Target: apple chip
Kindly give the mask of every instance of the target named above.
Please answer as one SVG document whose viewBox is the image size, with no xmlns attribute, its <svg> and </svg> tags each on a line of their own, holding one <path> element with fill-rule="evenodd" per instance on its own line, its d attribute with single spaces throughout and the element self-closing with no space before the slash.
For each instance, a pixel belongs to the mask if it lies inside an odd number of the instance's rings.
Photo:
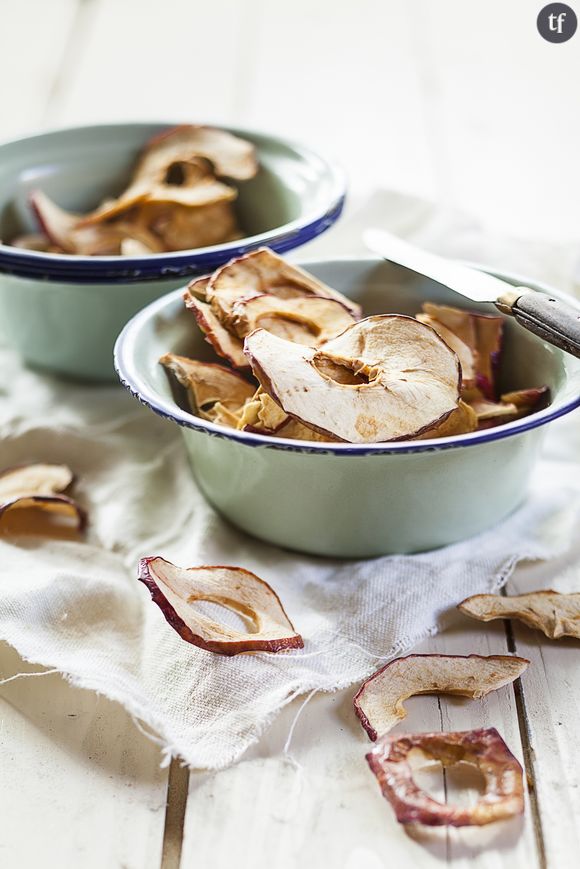
<svg viewBox="0 0 580 869">
<path fill-rule="evenodd" d="M 73 483 L 74 476 L 71 470 L 65 465 L 38 463 L 32 463 L 7 469 L 0 473 L 0 520 L 9 511 L 37 508 L 47 512 L 59 514 L 66 518 L 71 518 L 80 532 L 85 528 L 87 519 L 85 510 L 72 499 L 62 493 Z"/>
<path fill-rule="evenodd" d="M 428 314 L 417 314 L 416 319 L 423 323 L 432 327 L 446 343 L 457 355 L 461 366 L 462 374 L 462 390 L 475 387 L 476 383 L 475 355 L 473 349 L 465 343 L 450 329 Z"/>
<path fill-rule="evenodd" d="M 366 756 L 370 768 L 377 779 L 383 795 L 390 803 L 400 824 L 418 823 L 429 826 L 479 826 L 520 815 L 524 810 L 523 769 L 495 728 L 486 728 L 468 731 L 424 733 L 382 737 Z M 434 799 L 414 782 L 411 760 L 418 753 L 428 760 L 439 760 L 444 768 L 464 761 L 473 765 L 483 774 L 485 785 L 484 794 L 472 807 L 442 803 Z"/>
<path fill-rule="evenodd" d="M 460 400 L 457 408 L 440 424 L 434 430 L 428 430 L 416 438 L 417 440 L 448 437 L 469 433 L 476 430 L 478 425 L 478 419 L 476 411 L 468 404 L 462 400 Z"/>
<path fill-rule="evenodd" d="M 216 176 L 241 180 L 249 180 L 257 174 L 258 168 L 254 145 L 224 130 L 198 125 L 181 125 L 163 132 L 151 139 L 145 147 L 135 170 L 135 180 L 164 178 L 174 164 L 187 163 L 197 158 L 203 158 L 212 164 Z"/>
<path fill-rule="evenodd" d="M 477 428 L 481 430 L 510 422 L 528 415 L 541 409 L 549 403 L 550 390 L 546 387 L 541 387 L 509 392 L 502 395 L 499 402 L 492 402 L 482 399 L 471 400 L 470 404 L 477 416 Z"/>
<path fill-rule="evenodd" d="M 198 207 L 191 207 L 175 203 L 159 203 L 146 201 L 141 207 L 141 213 L 149 229 L 160 238 L 166 250 L 171 251 L 184 250 L 213 245 L 239 238 L 240 234 L 233 209 L 228 201 L 217 202 Z"/>
<path fill-rule="evenodd" d="M 229 656 L 252 651 L 278 652 L 303 647 L 302 637 L 296 633 L 277 595 L 268 584 L 249 571 L 239 567 L 219 566 L 208 566 L 181 568 L 160 557 L 148 557 L 140 560 L 138 577 L 149 589 L 153 601 L 158 605 L 167 621 L 184 640 L 205 650 Z M 248 626 L 247 632 L 233 629 L 210 618 L 197 606 L 202 601 L 223 606 L 240 616 Z"/>
<path fill-rule="evenodd" d="M 232 306 L 232 327 L 240 338 L 244 338 L 257 328 L 263 328 L 277 336 L 307 346 L 317 347 L 339 334 L 355 322 L 352 312 L 341 303 L 335 300 L 316 296 L 281 299 L 274 295 L 265 294 L 239 300 Z"/>
<path fill-rule="evenodd" d="M 466 377 L 466 386 L 472 385 L 469 377 L 474 367 L 475 381 L 474 386 L 478 388 L 486 399 L 492 400 L 496 399 L 496 378 L 501 355 L 503 336 L 503 320 L 502 316 L 488 315 L 453 307 L 426 302 L 422 306 L 424 314 L 430 318 L 430 323 L 436 328 L 442 327 L 455 335 L 472 353 L 473 366 L 468 366 Z"/>
<path fill-rule="evenodd" d="M 272 434 L 289 422 L 290 418 L 279 406 L 260 386 L 253 396 L 247 400 L 242 410 L 239 425 L 240 429 L 262 434 Z"/>
<path fill-rule="evenodd" d="M 566 636 L 580 639 L 580 593 L 560 593 L 553 590 L 542 590 L 520 595 L 508 596 L 485 594 L 471 596 L 458 605 L 458 610 L 475 619 L 486 622 L 495 619 L 517 619 L 533 629 L 541 630 L 549 639 L 558 639 Z"/>
<path fill-rule="evenodd" d="M 216 316 L 208 303 L 200 301 L 194 293 L 201 293 L 202 279 L 199 280 L 194 292 L 190 283 L 183 296 L 187 308 L 192 311 L 201 330 L 204 334 L 206 340 L 214 349 L 217 354 L 225 359 L 236 368 L 248 370 L 249 366 L 248 360 L 244 354 L 242 341 L 236 336 L 227 331 Z"/>
<path fill-rule="evenodd" d="M 79 228 L 80 215 L 70 213 L 59 207 L 45 194 L 40 191 L 34 191 L 30 197 L 30 202 L 37 216 L 39 222 L 44 232 L 54 246 L 66 253 L 86 255 L 114 255 L 119 253 L 122 235 L 119 230 L 111 226 L 103 226 Z"/>
<path fill-rule="evenodd" d="M 529 660 L 519 657 L 502 655 L 482 656 L 474 654 L 468 656 L 429 654 L 417 654 L 395 659 L 388 663 L 365 681 L 355 696 L 354 703 L 355 712 L 368 735 L 373 741 L 389 731 L 407 716 L 403 702 L 410 697 L 420 694 L 450 694 L 479 699 L 492 691 L 512 682 L 522 674 L 529 664 Z"/>
<path fill-rule="evenodd" d="M 267 248 L 261 248 L 257 250 L 234 259 L 219 269 L 211 276 L 207 289 L 207 297 L 215 313 L 227 328 L 235 324 L 234 304 L 239 300 L 265 294 L 275 296 L 281 299 L 292 299 L 315 296 L 332 299 L 340 302 L 350 311 L 354 318 L 359 318 L 361 311 L 360 306 L 318 280 L 300 268 L 290 264 Z"/>
<path fill-rule="evenodd" d="M 292 343 L 259 329 L 245 339 L 244 350 L 263 389 L 292 417 L 323 434 L 351 443 L 369 443 L 412 438 L 438 425 L 457 408 L 459 399 L 460 371 L 457 357 L 434 330 L 412 318 L 399 315 L 378 315 L 358 322 L 317 350 Z M 337 381 L 316 366 L 322 360 L 349 370 L 364 382 L 350 384 Z"/>
<path fill-rule="evenodd" d="M 236 428 L 244 403 L 253 396 L 256 388 L 238 373 L 218 364 L 202 362 L 173 354 L 166 354 L 159 359 L 160 363 L 173 373 L 180 384 L 186 388 L 190 405 L 193 412 L 205 419 Z"/>
<path fill-rule="evenodd" d="M 12 246 L 27 250 L 32 250 L 44 252 L 49 252 L 54 245 L 45 233 L 30 233 L 21 235 L 13 239 L 11 243 Z"/>
</svg>

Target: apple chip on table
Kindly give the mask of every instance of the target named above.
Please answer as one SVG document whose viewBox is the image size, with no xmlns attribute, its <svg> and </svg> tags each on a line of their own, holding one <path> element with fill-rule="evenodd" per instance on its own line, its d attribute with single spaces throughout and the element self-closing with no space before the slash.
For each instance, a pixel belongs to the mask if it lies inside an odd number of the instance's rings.
<svg viewBox="0 0 580 869">
<path fill-rule="evenodd" d="M 359 305 L 265 247 L 234 259 L 209 275 L 191 281 L 184 294 L 184 303 L 225 370 L 244 378 L 244 389 L 235 377 L 220 377 L 221 387 L 215 398 L 216 411 L 190 401 L 190 407 L 198 416 L 231 428 L 295 440 L 360 444 L 453 437 L 514 421 L 549 404 L 549 389 L 542 385 L 501 394 L 499 380 L 504 340 L 503 318 L 426 302 L 415 318 L 394 312 L 364 317 Z M 184 384 L 170 353 L 159 360 Z"/>
<path fill-rule="evenodd" d="M 90 256 L 107 255 L 143 256 L 151 254 L 192 249 L 228 242 L 243 236 L 233 206 L 239 192 L 230 182 L 243 182 L 255 176 L 258 170 L 254 147 L 248 142 L 223 130 L 195 125 L 184 125 L 166 131 L 147 142 L 136 165 L 128 187 L 116 198 L 107 200 L 87 215 L 68 213 L 39 189 L 31 193 L 30 202 L 42 232 L 17 237 L 12 242 L 13 246 L 42 251 Z"/>
<path fill-rule="evenodd" d="M 532 629 L 541 630 L 549 639 L 558 639 L 562 637 L 571 637 L 580 639 L 580 593 L 560 593 L 549 588 L 519 595 L 509 596 L 486 594 L 474 595 L 461 602 L 457 607 L 461 612 L 475 619 L 485 622 L 497 619 L 517 619 Z"/>
</svg>

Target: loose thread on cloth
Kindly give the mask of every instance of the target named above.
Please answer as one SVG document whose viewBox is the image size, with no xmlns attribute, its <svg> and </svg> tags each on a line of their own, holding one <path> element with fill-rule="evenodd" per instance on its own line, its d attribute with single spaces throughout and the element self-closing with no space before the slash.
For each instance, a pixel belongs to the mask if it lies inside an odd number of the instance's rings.
<svg viewBox="0 0 580 869">
<path fill-rule="evenodd" d="M 58 673 L 63 676 L 62 671 L 56 668 L 46 670 L 37 672 L 19 673 L 13 675 L 7 678 L 0 680 L 0 686 L 4 685 L 22 678 L 27 678 L 40 677 L 54 674 Z"/>
</svg>

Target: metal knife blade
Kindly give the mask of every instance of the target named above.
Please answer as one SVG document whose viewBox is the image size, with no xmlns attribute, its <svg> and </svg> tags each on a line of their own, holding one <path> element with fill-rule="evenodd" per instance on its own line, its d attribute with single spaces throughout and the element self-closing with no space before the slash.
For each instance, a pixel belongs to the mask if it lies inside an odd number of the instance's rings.
<svg viewBox="0 0 580 869">
<path fill-rule="evenodd" d="M 457 293 L 474 301 L 495 303 L 502 295 L 514 289 L 512 285 L 497 278 L 426 251 L 386 231 L 377 229 L 367 229 L 362 236 L 368 249 L 384 259 L 409 269 L 434 280 Z"/>
</svg>

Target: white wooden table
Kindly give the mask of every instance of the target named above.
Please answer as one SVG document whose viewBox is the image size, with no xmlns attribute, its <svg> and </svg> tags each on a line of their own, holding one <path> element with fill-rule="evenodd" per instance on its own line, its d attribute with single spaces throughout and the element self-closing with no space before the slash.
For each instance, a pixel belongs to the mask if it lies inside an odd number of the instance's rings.
<svg viewBox="0 0 580 869">
<path fill-rule="evenodd" d="M 359 0 L 358 4 L 329 0 L 267 0 L 162 0 L 0 0 L 1 137 L 7 138 L 42 127 L 115 119 L 198 119 L 267 128 L 301 138 L 343 160 L 359 193 L 379 184 L 437 198 L 445 205 L 470 210 L 484 225 L 516 235 L 574 239 L 578 234 L 580 118 L 576 110 L 580 36 L 559 47 L 542 42 L 535 31 L 536 4 L 523 0 L 466 3 L 459 0 Z M 455 831 L 412 838 L 396 824 L 362 758 L 368 744 L 352 712 L 352 690 L 311 698 L 295 722 L 303 699 L 289 706 L 239 765 L 219 774 L 160 768 L 160 753 L 119 705 L 71 686 L 57 674 L 17 678 L 0 686 L 0 866 L 24 868 L 36 866 L 91 869 L 192 869 L 198 866 L 283 869 L 318 866 L 364 869 L 437 866 L 448 861 L 455 866 L 565 869 L 579 864 L 580 766 L 576 742 L 580 702 L 579 643 L 565 640 L 555 644 L 526 629 L 497 623 L 482 629 L 467 622 L 422 646 L 422 651 L 495 653 L 515 652 L 533 661 L 521 684 L 500 690 L 479 703 L 425 696 L 408 702 L 410 731 L 496 725 L 525 766 L 529 785 L 524 819 L 481 832 Z M 574 579 L 565 565 L 522 567 L 510 582 L 508 593 Z M 0 646 L 0 678 L 40 671 L 7 646 Z M 475 783 L 435 774 L 423 778 L 437 792 L 459 798 L 459 786 Z M 580 450 L 579 438 L 571 434 L 569 450 Z"/>
</svg>

